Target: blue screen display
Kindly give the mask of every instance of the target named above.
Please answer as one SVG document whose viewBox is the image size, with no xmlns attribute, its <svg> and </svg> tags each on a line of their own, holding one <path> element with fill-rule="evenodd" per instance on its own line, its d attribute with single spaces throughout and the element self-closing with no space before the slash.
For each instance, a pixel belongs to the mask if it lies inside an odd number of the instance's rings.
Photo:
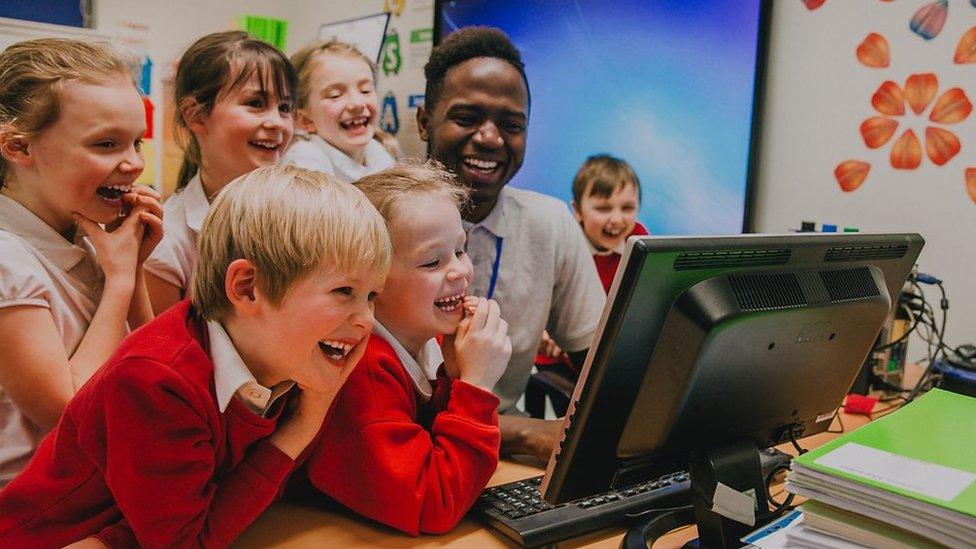
<svg viewBox="0 0 976 549">
<path fill-rule="evenodd" d="M 639 219 L 653 234 L 729 234 L 742 232 L 747 196 L 747 178 L 760 20 L 760 0 L 459 0 L 440 2 L 439 21 L 441 37 L 465 25 L 487 25 L 503 29 L 523 54 L 532 97 L 525 163 L 511 184 L 552 195 L 569 203 L 573 176 L 588 156 L 603 153 L 621 157 L 632 165 L 641 180 L 643 197 Z"/>
</svg>

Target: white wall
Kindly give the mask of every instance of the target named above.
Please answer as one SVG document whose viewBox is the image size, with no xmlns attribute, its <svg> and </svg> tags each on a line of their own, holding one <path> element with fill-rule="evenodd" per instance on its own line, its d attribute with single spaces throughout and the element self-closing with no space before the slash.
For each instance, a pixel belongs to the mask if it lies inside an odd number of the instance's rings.
<svg viewBox="0 0 976 549">
<path fill-rule="evenodd" d="M 863 231 L 909 231 L 922 233 L 927 242 L 919 261 L 920 269 L 944 279 L 951 303 L 946 341 L 954 345 L 976 341 L 976 252 L 972 243 L 976 230 L 976 206 L 965 191 L 964 168 L 976 166 L 976 112 L 958 124 L 944 127 L 954 132 L 962 143 L 962 151 L 944 166 L 935 166 L 924 154 L 924 135 L 928 112 L 918 117 L 909 108 L 891 142 L 877 150 L 867 149 L 858 131 L 862 121 L 877 114 L 871 106 L 871 97 L 882 82 L 889 79 L 902 86 L 909 74 L 934 72 L 939 78 L 939 92 L 960 85 L 972 102 L 976 100 L 976 64 L 956 65 L 952 60 L 960 36 L 976 23 L 976 10 L 963 0 L 951 0 L 946 26 L 937 37 L 928 42 L 908 30 L 910 18 L 922 2 L 829 1 L 816 11 L 808 11 L 800 1 L 776 2 L 773 17 L 762 155 L 757 192 L 755 226 L 760 232 L 781 232 L 799 227 L 802 219 L 858 227 Z M 910 126 L 923 142 L 922 166 L 912 171 L 895 171 L 887 160 L 892 143 Z M 886 68 L 867 68 L 856 60 L 855 49 L 870 31 L 885 35 L 891 46 L 891 65 Z M 865 183 L 852 193 L 841 192 L 832 172 L 839 162 L 850 159 L 867 161 L 873 165 Z M 922 345 L 916 340 L 910 348 L 910 358 L 919 358 Z M 939 293 L 933 289 L 929 296 L 937 298 Z"/>
</svg>

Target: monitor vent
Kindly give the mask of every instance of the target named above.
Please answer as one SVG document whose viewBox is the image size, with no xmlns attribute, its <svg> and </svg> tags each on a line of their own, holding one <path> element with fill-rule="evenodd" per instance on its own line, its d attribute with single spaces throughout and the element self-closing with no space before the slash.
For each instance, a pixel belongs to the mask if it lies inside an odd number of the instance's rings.
<svg viewBox="0 0 976 549">
<path fill-rule="evenodd" d="M 682 270 L 716 268 L 738 266 L 762 266 L 784 264 L 788 262 L 792 252 L 788 249 L 748 249 L 746 250 L 722 250 L 691 252 L 685 252 L 678 255 L 674 262 L 674 270 Z"/>
<path fill-rule="evenodd" d="M 729 282 L 741 310 L 761 310 L 797 307 L 807 304 L 799 283 L 793 273 L 771 273 L 770 274 L 738 275 L 729 276 Z"/>
<path fill-rule="evenodd" d="M 835 262 L 848 261 L 857 261 L 881 259 L 895 259 L 902 258 L 907 252 L 909 248 L 908 244 L 886 245 L 862 245 L 829 247 L 824 256 L 825 261 Z"/>
<path fill-rule="evenodd" d="M 868 268 L 863 266 L 858 268 L 820 271 L 820 276 L 832 301 L 847 301 L 879 296 L 879 290 Z"/>
</svg>

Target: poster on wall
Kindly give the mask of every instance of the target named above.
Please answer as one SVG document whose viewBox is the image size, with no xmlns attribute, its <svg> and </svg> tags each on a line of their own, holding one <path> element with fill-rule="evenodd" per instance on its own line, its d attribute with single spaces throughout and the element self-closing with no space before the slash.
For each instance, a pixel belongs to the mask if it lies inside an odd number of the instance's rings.
<svg viewBox="0 0 976 549">
<path fill-rule="evenodd" d="M 323 41 L 327 42 L 334 39 L 352 44 L 358 48 L 363 54 L 379 63 L 385 36 L 390 17 L 390 13 L 382 12 L 380 13 L 342 21 L 327 23 L 320 26 L 318 38 Z"/>
<path fill-rule="evenodd" d="M 750 170 L 756 84 L 762 43 L 761 0 L 711 1 L 701 0 L 621 1 L 582 0 L 569 4 L 556 0 L 454 0 L 438 2 L 436 18 L 439 37 L 470 24 L 502 28 L 522 52 L 532 98 L 525 163 L 511 184 L 571 201 L 573 176 L 590 155 L 609 154 L 626 160 L 635 170 L 642 184 L 642 204 L 638 219 L 654 234 L 729 234 L 742 232 L 747 219 Z"/>
</svg>

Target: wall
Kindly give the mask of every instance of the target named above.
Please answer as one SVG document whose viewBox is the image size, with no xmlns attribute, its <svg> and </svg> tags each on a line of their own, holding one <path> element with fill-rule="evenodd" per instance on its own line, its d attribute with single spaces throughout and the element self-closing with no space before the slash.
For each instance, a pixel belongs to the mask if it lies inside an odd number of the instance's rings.
<svg viewBox="0 0 976 549">
<path fill-rule="evenodd" d="M 898 130 L 885 145 L 873 150 L 867 147 L 858 128 L 865 119 L 880 115 L 872 106 L 872 97 L 886 79 L 904 86 L 909 74 L 934 73 L 938 80 L 937 98 L 947 89 L 960 86 L 971 101 L 976 99 L 976 64 L 957 64 L 952 60 L 961 36 L 976 24 L 976 8 L 967 0 L 948 0 L 949 15 L 941 32 L 928 41 L 908 29 L 912 15 L 929 1 L 828 1 L 812 11 L 800 1 L 775 2 L 771 39 L 763 145 L 755 209 L 755 226 L 760 232 L 782 232 L 797 228 L 803 219 L 856 227 L 864 231 L 911 231 L 921 233 L 928 241 L 919 261 L 921 270 L 943 278 L 951 301 L 946 341 L 954 345 L 976 341 L 976 254 L 971 241 L 976 232 L 976 204 L 966 192 L 963 169 L 976 166 L 976 114 L 954 124 L 936 124 L 929 121 L 931 105 L 918 116 L 909 108 L 903 116 L 890 116 L 899 122 Z M 955 133 L 961 143 L 961 152 L 942 166 L 935 165 L 926 154 L 924 135 L 927 126 L 940 126 Z M 912 128 L 921 141 L 921 163 L 917 169 L 893 169 L 889 156 L 892 146 L 906 128 Z M 855 52 L 866 35 L 873 32 L 883 35 L 889 43 L 890 66 L 873 69 L 859 62 Z M 851 193 L 842 191 L 833 173 L 840 162 L 852 159 L 868 162 L 872 166 L 865 181 Z M 921 358 L 922 346 L 917 339 L 910 348 L 910 358 Z M 938 297 L 938 290 L 930 290 L 930 296 Z"/>
<path fill-rule="evenodd" d="M 417 136 L 413 110 L 408 105 L 409 95 L 423 92 L 422 66 L 429 53 L 430 43 L 410 44 L 409 35 L 411 30 L 433 25 L 433 0 L 368 0 L 354 1 L 288 0 L 219 0 L 206 3 L 206 9 L 201 9 L 199 2 L 188 0 L 96 0 L 95 29 L 98 33 L 116 38 L 136 50 L 145 49 L 153 62 L 151 99 L 155 105 L 155 127 L 160 135 L 149 160 L 153 170 L 150 181 L 157 186 L 164 182 L 167 191 L 171 189 L 180 160 L 178 150 L 171 145 L 162 151 L 162 131 L 174 114 L 164 91 L 180 54 L 194 40 L 207 33 L 236 28 L 235 17 L 246 14 L 286 19 L 289 25 L 286 53 L 290 54 L 309 41 L 316 38 L 320 24 L 374 14 L 389 9 L 395 13 L 390 26 L 400 32 L 402 62 L 397 74 L 381 71 L 380 86 L 381 101 L 388 90 L 395 92 L 400 122 L 399 140 L 404 151 L 409 156 L 423 156 L 425 148 Z"/>
</svg>

